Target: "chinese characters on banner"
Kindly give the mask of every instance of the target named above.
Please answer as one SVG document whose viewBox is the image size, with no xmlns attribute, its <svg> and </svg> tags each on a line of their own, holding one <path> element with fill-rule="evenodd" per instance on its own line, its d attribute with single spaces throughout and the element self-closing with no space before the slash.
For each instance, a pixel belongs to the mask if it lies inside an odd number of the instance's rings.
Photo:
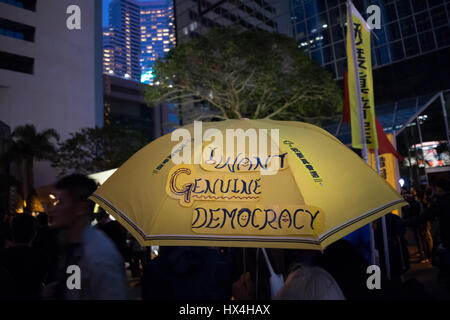
<svg viewBox="0 0 450 320">
<path fill-rule="evenodd" d="M 347 50 L 348 78 L 352 136 L 352 144 L 353 148 L 363 149 L 361 134 L 361 127 L 359 113 L 359 105 L 358 103 L 359 97 L 357 89 L 360 89 L 360 94 L 362 105 L 362 118 L 366 141 L 368 149 L 377 149 L 378 145 L 375 122 L 374 96 L 373 89 L 371 54 L 370 32 L 370 28 L 350 1 L 349 4 L 349 11 L 352 14 L 347 16 Z M 354 47 L 352 44 L 351 29 L 354 33 Z M 357 75 L 359 75 L 359 88 L 357 85 Z M 354 70 L 356 65 L 358 70 Z M 349 28 L 352 24 L 353 28 Z"/>
</svg>

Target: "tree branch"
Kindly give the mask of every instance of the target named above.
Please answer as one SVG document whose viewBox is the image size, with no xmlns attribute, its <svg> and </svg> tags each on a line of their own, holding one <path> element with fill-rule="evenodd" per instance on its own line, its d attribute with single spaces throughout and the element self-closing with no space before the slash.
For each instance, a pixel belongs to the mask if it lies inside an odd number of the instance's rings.
<svg viewBox="0 0 450 320">
<path fill-rule="evenodd" d="M 230 118 L 222 117 L 224 116 L 213 114 L 209 114 L 211 115 L 206 115 L 200 116 L 195 119 L 195 121 L 201 121 L 202 119 L 215 118 L 224 119 L 222 120 L 227 120 Z"/>
</svg>

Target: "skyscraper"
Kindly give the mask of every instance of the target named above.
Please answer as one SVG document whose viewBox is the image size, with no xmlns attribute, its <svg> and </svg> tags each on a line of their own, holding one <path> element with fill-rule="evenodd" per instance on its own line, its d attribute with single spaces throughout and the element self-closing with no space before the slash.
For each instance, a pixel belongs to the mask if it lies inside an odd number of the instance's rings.
<svg viewBox="0 0 450 320">
<path fill-rule="evenodd" d="M 113 74 L 117 76 L 136 80 L 140 81 L 141 70 L 140 69 L 140 13 L 139 2 L 132 0 L 113 0 L 110 5 L 109 10 L 109 28 L 104 31 L 105 48 L 104 49 L 104 70 L 106 73 Z"/>
<path fill-rule="evenodd" d="M 141 81 L 149 84 L 152 80 L 152 74 L 153 66 L 156 60 L 163 57 L 170 49 L 174 47 L 176 43 L 175 38 L 175 29 L 174 14 L 172 0 L 159 0 L 155 1 L 148 1 L 140 4 L 141 24 L 141 74 L 142 72 Z"/>
<path fill-rule="evenodd" d="M 173 4 L 173 0 L 136 1 L 138 0 L 113 0 L 109 6 L 109 25 L 103 29 L 104 43 L 104 73 L 114 76 L 141 81 L 145 83 L 151 83 L 153 66 L 156 60 L 163 57 L 171 48 L 175 46 L 175 26 Z"/>
</svg>

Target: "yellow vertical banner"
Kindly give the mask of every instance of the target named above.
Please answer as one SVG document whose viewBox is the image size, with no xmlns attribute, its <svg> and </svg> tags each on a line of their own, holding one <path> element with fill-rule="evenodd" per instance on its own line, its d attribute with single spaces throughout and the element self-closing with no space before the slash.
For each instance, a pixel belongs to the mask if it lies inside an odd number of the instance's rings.
<svg viewBox="0 0 450 320">
<path fill-rule="evenodd" d="M 380 167 L 380 176 L 386 180 L 393 188 L 399 192 L 398 183 L 399 177 L 397 160 L 395 156 L 389 153 L 384 153 L 386 154 L 379 155 Z M 375 153 L 371 153 L 369 157 L 369 163 L 372 168 L 377 172 L 377 167 L 376 162 Z M 392 144 L 393 138 L 392 134 L 387 134 L 388 139 Z M 398 215 L 399 211 L 395 209 L 394 213 Z"/>
<path fill-rule="evenodd" d="M 362 128 L 365 134 L 366 143 L 368 149 L 378 149 L 378 145 L 375 120 L 375 115 L 373 85 L 371 55 L 371 37 L 370 28 L 350 0 L 348 3 L 347 28 L 347 49 L 348 81 L 350 106 L 352 141 L 352 148 L 363 149 Z M 359 105 L 361 103 L 362 115 L 360 118 L 360 109 Z"/>
</svg>

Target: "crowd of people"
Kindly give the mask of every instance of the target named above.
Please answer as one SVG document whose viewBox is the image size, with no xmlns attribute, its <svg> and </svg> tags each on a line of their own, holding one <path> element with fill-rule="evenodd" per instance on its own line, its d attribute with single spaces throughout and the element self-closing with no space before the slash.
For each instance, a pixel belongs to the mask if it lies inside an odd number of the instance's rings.
<svg viewBox="0 0 450 320">
<path fill-rule="evenodd" d="M 41 212 L 36 218 L 29 214 L 20 214 L 13 217 L 6 216 L 0 223 L 0 300 L 9 299 L 33 300 L 48 299 L 130 299 L 129 277 L 140 279 L 140 298 L 146 300 L 170 299 L 181 300 L 247 300 L 251 299 L 312 300 L 431 298 L 417 280 L 402 281 L 402 277 L 409 267 L 409 255 L 405 235 L 407 226 L 413 230 L 418 248 L 418 258 L 424 262 L 431 261 L 439 267 L 448 282 L 450 271 L 449 253 L 450 247 L 450 188 L 448 180 L 441 181 L 431 188 L 402 189 L 402 194 L 409 205 L 403 209 L 402 218 L 392 214 L 386 216 L 391 267 L 391 280 L 383 273 L 382 290 L 370 290 L 367 285 L 367 267 L 371 264 L 361 250 L 350 241 L 341 239 L 328 247 L 323 251 L 266 249 L 275 273 L 285 280 L 276 291 L 272 290 L 274 277 L 267 265 L 262 249 L 191 247 L 160 247 L 158 255 L 152 259 L 150 248 L 144 248 L 116 221 L 101 209 L 94 214 L 94 203 L 87 198 L 98 188 L 94 181 L 85 176 L 75 174 L 63 178 L 54 185 L 55 202 L 47 214 Z M 374 224 L 377 236 L 376 244 L 383 258 L 380 226 Z M 70 266 L 78 266 L 80 271 L 78 281 L 76 271 Z"/>
<path fill-rule="evenodd" d="M 433 263 L 433 265 L 438 265 L 440 259 L 445 259 L 445 250 L 450 247 L 450 219 L 448 211 L 450 208 L 449 183 L 446 179 L 437 182 L 434 188 L 422 186 L 418 188 L 402 188 L 402 195 L 409 205 L 403 208 L 403 216 L 407 225 L 412 229 L 418 250 L 417 255 L 422 263 Z"/>
</svg>

